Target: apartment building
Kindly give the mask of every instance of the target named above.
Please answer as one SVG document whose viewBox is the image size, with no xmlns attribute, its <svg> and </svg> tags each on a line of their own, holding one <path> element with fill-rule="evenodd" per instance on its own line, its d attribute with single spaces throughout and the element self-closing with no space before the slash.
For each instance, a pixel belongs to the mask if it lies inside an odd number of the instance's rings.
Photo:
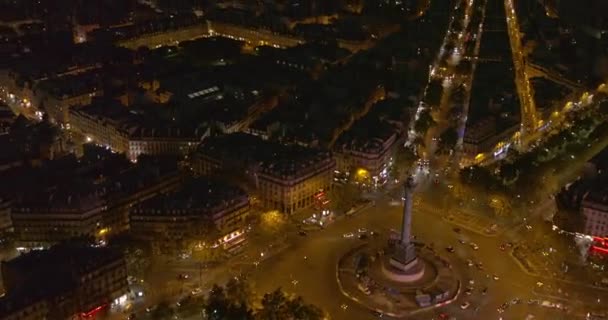
<svg viewBox="0 0 608 320">
<path fill-rule="evenodd" d="M 584 217 L 584 228 L 583 233 L 594 236 L 603 237 L 608 236 L 608 189 L 604 188 L 605 189 L 593 190 L 589 191 L 585 196 L 581 204 L 581 210 Z"/>
<path fill-rule="evenodd" d="M 209 138 L 202 143 L 193 157 L 191 165 L 195 173 L 205 175 L 211 175 L 226 171 L 242 176 L 255 186 L 257 195 L 263 206 L 270 209 L 276 209 L 289 214 L 301 209 L 308 208 L 314 204 L 314 196 L 330 189 L 334 170 L 336 165 L 331 153 L 323 150 L 306 148 L 298 145 L 283 145 L 277 142 L 265 140 L 260 137 L 242 133 L 236 133 Z"/>
<path fill-rule="evenodd" d="M 378 186 L 386 181 L 399 139 L 399 130 L 386 122 L 383 126 L 380 126 L 366 132 L 364 136 L 355 134 L 347 133 L 340 137 L 333 149 L 333 154 L 336 161 L 336 170 L 338 173 L 348 175 L 353 172 L 360 172 L 362 182 L 367 183 L 373 186 Z"/>
<path fill-rule="evenodd" d="M 0 318 L 5 319 L 23 320 L 30 319 L 80 319 L 90 317 L 100 310 L 109 307 L 110 303 L 126 295 L 128 291 L 126 264 L 122 253 L 108 248 L 96 248 L 78 245 L 59 245 L 46 250 L 33 251 L 9 261 L 3 261 L 1 266 L 3 283 L 7 293 L 4 297 L 0 298 Z"/>
<path fill-rule="evenodd" d="M 150 241 L 155 250 L 169 253 L 190 248 L 194 243 L 206 241 L 210 242 L 216 240 L 209 238 L 218 237 L 235 232 L 242 232 L 247 218 L 250 212 L 249 198 L 246 192 L 240 188 L 204 178 L 194 178 L 187 181 L 178 189 L 172 192 L 160 194 L 145 201 L 132 208 L 130 215 L 131 234 L 135 237 L 145 240 Z"/>
<path fill-rule="evenodd" d="M 148 120 L 143 119 L 145 111 L 138 109 L 129 109 L 115 102 L 97 102 L 92 105 L 84 108 L 76 109 L 71 111 L 71 129 L 85 136 L 88 141 L 108 147 L 117 152 L 126 154 L 131 161 L 136 161 L 140 155 L 186 155 L 195 149 L 199 142 L 211 133 L 208 127 L 188 128 L 158 123 L 153 123 Z"/>
</svg>

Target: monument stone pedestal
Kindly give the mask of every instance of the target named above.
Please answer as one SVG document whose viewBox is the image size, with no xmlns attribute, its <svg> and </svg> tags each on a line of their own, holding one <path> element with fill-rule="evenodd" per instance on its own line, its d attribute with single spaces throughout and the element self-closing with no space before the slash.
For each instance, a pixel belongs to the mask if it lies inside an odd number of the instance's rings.
<svg viewBox="0 0 608 320">
<path fill-rule="evenodd" d="M 394 254 L 390 258 L 389 262 L 391 266 L 403 272 L 406 272 L 413 268 L 417 264 L 418 260 L 416 255 L 414 243 L 405 244 L 399 243 Z"/>
</svg>

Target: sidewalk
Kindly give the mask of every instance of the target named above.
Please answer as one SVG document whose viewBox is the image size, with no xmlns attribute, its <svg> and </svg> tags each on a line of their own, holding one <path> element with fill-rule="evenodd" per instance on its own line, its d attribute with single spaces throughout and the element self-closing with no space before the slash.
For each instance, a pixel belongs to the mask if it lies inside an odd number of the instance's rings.
<svg viewBox="0 0 608 320">
<path fill-rule="evenodd" d="M 520 247 L 516 246 L 510 254 L 510 255 L 515 261 L 523 272 L 532 277 L 540 278 L 540 280 L 544 279 L 564 284 L 587 288 L 606 292 L 608 295 L 608 287 L 597 286 L 577 281 L 565 279 L 554 277 L 547 275 L 552 271 L 548 271 L 545 267 L 541 270 L 536 268 L 536 266 L 528 260 L 526 256 L 522 256 L 521 249 Z"/>
</svg>

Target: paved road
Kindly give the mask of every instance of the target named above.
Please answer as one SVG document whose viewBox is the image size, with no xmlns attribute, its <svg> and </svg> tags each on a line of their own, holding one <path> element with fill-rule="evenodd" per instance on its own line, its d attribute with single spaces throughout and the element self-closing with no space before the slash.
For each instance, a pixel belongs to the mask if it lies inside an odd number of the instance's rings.
<svg viewBox="0 0 608 320">
<path fill-rule="evenodd" d="M 335 279 L 335 263 L 341 255 L 361 240 L 343 238 L 343 234 L 363 227 L 385 233 L 400 224 L 401 206 L 391 206 L 389 199 L 385 201 L 377 201 L 377 206 L 367 209 L 354 217 L 339 221 L 324 230 L 301 239 L 291 248 L 259 265 L 249 276 L 258 292 L 268 292 L 280 286 L 287 291 L 301 295 L 308 301 L 317 304 L 329 312 L 333 319 L 362 319 L 373 318 L 369 311 L 340 295 Z M 524 273 L 516 262 L 509 254 L 498 249 L 503 240 L 497 237 L 490 238 L 462 230 L 460 234 L 453 231 L 453 226 L 440 218 L 438 214 L 419 209 L 414 212 L 413 233 L 421 241 L 434 244 L 439 250 L 449 245 L 455 246 L 456 250 L 454 254 L 445 254 L 451 259 L 456 270 L 465 274 L 465 281 L 475 280 L 473 294 L 469 296 L 463 294 L 454 305 L 447 306 L 442 310 L 463 319 L 498 319 L 497 307 L 517 297 L 525 301 L 529 299 L 549 299 L 538 295 L 534 290 L 539 279 Z M 524 319 L 527 314 L 533 314 L 539 319 L 546 319 L 549 315 L 562 313 L 549 308 L 512 306 L 502 315 L 504 319 Z M 411 319 L 429 319 L 438 314 L 440 310 L 421 313 Z M 483 272 L 466 265 L 467 258 L 484 264 Z M 505 237 L 515 241 L 521 238 L 520 231 L 506 232 Z M 480 248 L 476 251 L 469 246 L 458 242 L 458 238 L 478 244 Z M 466 310 L 460 310 L 460 304 L 465 301 L 471 301 L 471 306 Z M 560 285 L 565 289 L 580 292 L 581 287 Z M 488 287 L 488 294 L 482 295 L 480 291 L 483 287 Z M 547 285 L 551 284 L 550 280 L 540 279 Z M 341 309 L 342 304 L 349 305 L 346 310 Z M 499 280 L 493 280 L 492 275 L 497 275 Z"/>
</svg>

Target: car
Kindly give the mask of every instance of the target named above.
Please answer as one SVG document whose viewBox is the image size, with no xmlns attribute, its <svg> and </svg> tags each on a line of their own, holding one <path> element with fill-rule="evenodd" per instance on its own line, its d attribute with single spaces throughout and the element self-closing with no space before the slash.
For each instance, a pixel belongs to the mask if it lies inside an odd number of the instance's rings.
<svg viewBox="0 0 608 320">
<path fill-rule="evenodd" d="M 474 243 L 470 243 L 470 245 L 473 249 L 474 250 L 478 250 L 479 248 L 479 246 L 478 245 Z"/>
<path fill-rule="evenodd" d="M 466 241 L 462 239 L 460 239 L 457 241 L 461 244 L 466 244 Z"/>
<path fill-rule="evenodd" d="M 193 296 L 197 296 L 202 294 L 203 292 L 203 290 L 199 287 L 196 288 L 191 291 L 191 295 Z"/>
<path fill-rule="evenodd" d="M 461 304 L 460 307 L 463 310 L 467 309 L 470 305 L 470 303 L 469 302 L 465 302 Z"/>
<path fill-rule="evenodd" d="M 470 267 L 474 266 L 474 264 L 472 260 L 468 259 L 467 262 L 467 266 Z"/>
<path fill-rule="evenodd" d="M 178 276 L 178 280 L 185 280 L 189 278 L 189 275 L 187 274 L 179 274 Z"/>
<path fill-rule="evenodd" d="M 439 315 L 439 319 L 441 320 L 445 320 L 449 319 L 449 315 L 445 313 L 440 313 Z"/>
<path fill-rule="evenodd" d="M 453 253 L 455 251 L 453 247 L 452 246 L 448 246 L 447 248 L 446 246 L 446 250 L 451 253 Z"/>
<path fill-rule="evenodd" d="M 497 308 L 498 313 L 500 314 L 504 312 L 505 310 L 503 308 L 499 307 L 500 308 Z"/>
<path fill-rule="evenodd" d="M 505 251 L 506 249 L 506 245 L 505 244 L 501 244 L 499 248 L 500 248 L 501 251 Z"/>
<path fill-rule="evenodd" d="M 453 231 L 457 233 L 460 233 L 461 231 L 461 229 L 459 228 L 453 228 Z"/>
<path fill-rule="evenodd" d="M 468 283 L 470 284 L 468 285 L 474 285 L 475 283 L 476 282 L 472 279 L 471 280 L 470 279 Z"/>
<path fill-rule="evenodd" d="M 348 306 L 349 305 L 343 304 L 342 303 L 341 307 L 343 310 L 347 310 Z"/>
<path fill-rule="evenodd" d="M 359 228 L 358 231 L 360 233 L 367 233 L 367 229 L 365 228 Z"/>
<path fill-rule="evenodd" d="M 481 262 L 477 262 L 479 263 L 476 263 L 476 268 L 481 271 L 482 270 L 484 270 L 483 264 Z"/>
<path fill-rule="evenodd" d="M 301 236 L 307 236 L 307 232 L 302 230 L 297 233 Z"/>
<path fill-rule="evenodd" d="M 377 311 L 374 310 L 371 312 L 373 316 L 380 318 L 382 318 L 384 315 L 384 313 Z"/>
<path fill-rule="evenodd" d="M 346 233 L 342 236 L 345 238 L 352 238 L 354 237 L 354 233 L 350 232 L 348 233 Z"/>
<path fill-rule="evenodd" d="M 136 319 L 136 315 L 135 313 L 131 313 L 127 318 L 127 320 L 132 320 Z"/>
<path fill-rule="evenodd" d="M 486 295 L 488 290 L 487 286 L 485 289 L 484 287 L 481 291 L 481 294 L 484 295 Z"/>
<path fill-rule="evenodd" d="M 368 239 L 368 235 L 365 233 L 361 233 L 363 234 L 359 234 L 358 238 L 362 240 L 364 240 Z"/>
<path fill-rule="evenodd" d="M 471 295 L 473 291 L 473 288 L 472 287 L 468 287 L 465 291 L 464 293 L 467 295 Z"/>
<path fill-rule="evenodd" d="M 499 279 L 500 278 L 496 275 L 493 275 L 493 280 L 498 281 Z"/>
</svg>

